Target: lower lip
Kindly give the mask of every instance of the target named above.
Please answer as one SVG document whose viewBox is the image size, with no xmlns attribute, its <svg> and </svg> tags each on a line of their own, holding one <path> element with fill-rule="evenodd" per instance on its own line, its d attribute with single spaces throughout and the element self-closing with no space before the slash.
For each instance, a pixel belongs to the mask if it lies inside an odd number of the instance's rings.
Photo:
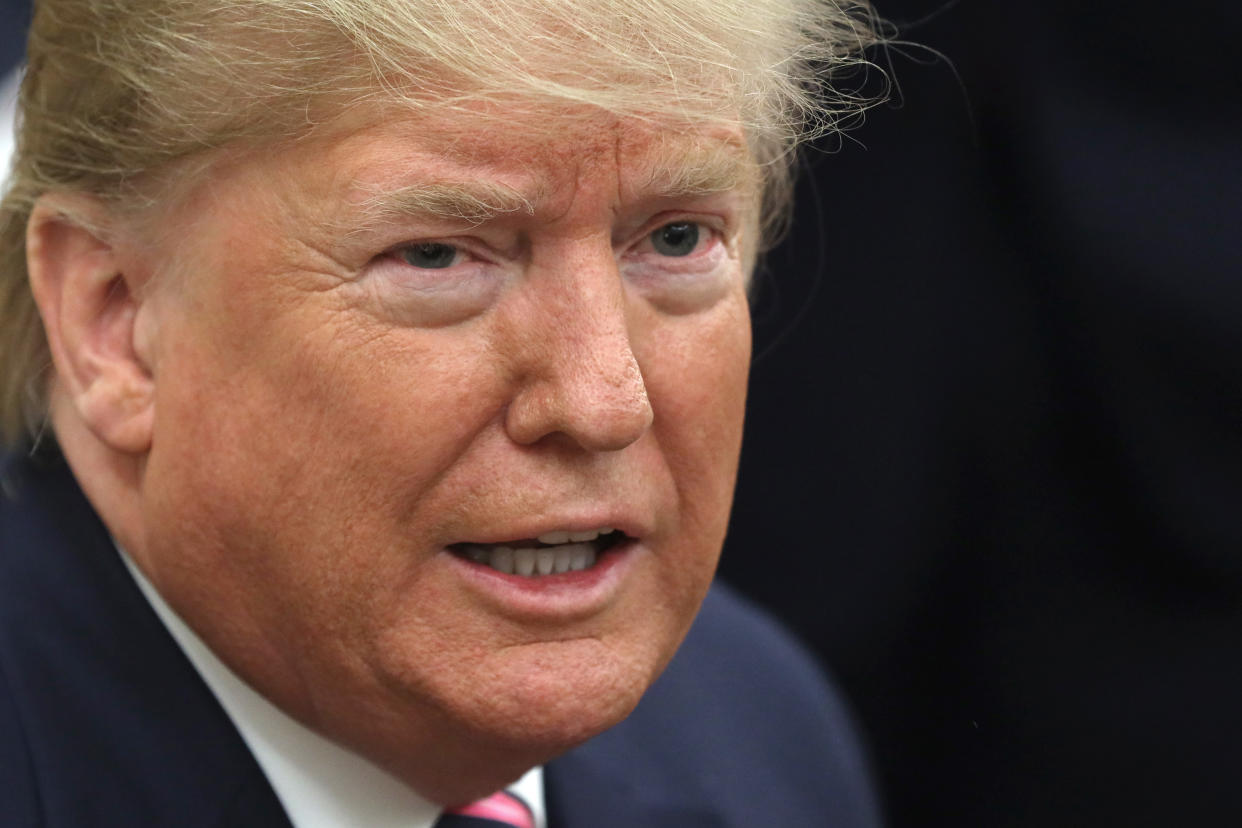
<svg viewBox="0 0 1242 828">
<path fill-rule="evenodd" d="M 444 552 L 457 566 L 464 581 L 491 600 L 503 604 L 505 609 L 517 614 L 560 617 L 593 613 L 606 605 L 621 584 L 634 559 L 643 548 L 639 541 L 629 540 L 605 550 L 594 565 L 586 569 L 556 574 L 529 576 L 508 575 L 484 564 L 474 562 L 447 551 Z"/>
</svg>

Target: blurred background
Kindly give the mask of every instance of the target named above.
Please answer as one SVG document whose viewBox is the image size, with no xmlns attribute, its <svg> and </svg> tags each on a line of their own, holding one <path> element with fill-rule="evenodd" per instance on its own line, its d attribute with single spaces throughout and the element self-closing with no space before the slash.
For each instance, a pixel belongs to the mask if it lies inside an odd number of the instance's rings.
<svg viewBox="0 0 1242 828">
<path fill-rule="evenodd" d="M 869 739 L 892 826 L 1242 826 L 1242 221 L 1242 6 L 1217 2 L 1010 0 L 876 0 L 910 45 L 874 55 L 895 80 L 894 97 L 845 138 L 809 152 L 793 232 L 765 263 L 755 304 L 756 358 L 737 506 L 721 574 L 795 627 L 849 693 Z M 19 61 L 28 0 L 0 0 L 0 73 Z"/>
<path fill-rule="evenodd" d="M 874 110 L 834 154 L 811 156 L 792 235 L 769 259 L 755 308 L 757 354 L 736 510 L 722 574 L 796 627 L 845 686 L 870 737 L 893 826 L 1242 826 L 1242 227 L 1242 5 L 1202 0 L 1171 4 L 1142 0 L 875 1 L 914 46 L 891 49 L 894 104 Z"/>
</svg>

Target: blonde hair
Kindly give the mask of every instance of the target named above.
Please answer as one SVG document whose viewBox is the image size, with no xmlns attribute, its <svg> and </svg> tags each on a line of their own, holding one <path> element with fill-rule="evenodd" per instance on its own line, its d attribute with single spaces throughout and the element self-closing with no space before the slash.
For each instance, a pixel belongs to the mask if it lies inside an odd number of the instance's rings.
<svg viewBox="0 0 1242 828">
<path fill-rule="evenodd" d="M 825 0 L 39 0 L 36 4 L 21 92 L 13 172 L 0 208 L 0 443 L 13 443 L 45 417 L 49 352 L 26 274 L 24 232 L 34 201 L 51 190 L 87 193 L 133 212 L 160 201 L 162 176 L 178 163 L 234 141 L 280 141 L 306 134 L 320 117 L 369 101 L 390 101 L 414 109 L 466 107 L 502 112 L 505 120 L 560 102 L 628 116 L 741 125 L 764 176 L 764 223 L 771 229 L 789 201 L 791 152 L 800 141 L 836 129 L 868 102 L 829 85 L 844 68 L 866 64 L 861 51 L 876 40 L 873 16 L 864 2 Z"/>
</svg>

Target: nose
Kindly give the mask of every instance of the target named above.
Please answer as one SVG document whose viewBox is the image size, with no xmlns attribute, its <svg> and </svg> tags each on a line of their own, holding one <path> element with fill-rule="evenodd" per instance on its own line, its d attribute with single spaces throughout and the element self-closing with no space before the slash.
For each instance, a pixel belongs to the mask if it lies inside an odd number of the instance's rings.
<svg viewBox="0 0 1242 828">
<path fill-rule="evenodd" d="M 626 313 L 624 287 L 610 246 L 591 267 L 576 266 L 572 275 L 560 270 L 560 278 L 547 278 L 542 286 L 532 290 L 526 314 L 520 384 L 505 414 L 505 427 L 511 439 L 524 446 L 551 439 L 567 440 L 590 452 L 618 451 L 638 440 L 653 423 L 653 412 L 638 359 L 635 354 Z"/>
</svg>

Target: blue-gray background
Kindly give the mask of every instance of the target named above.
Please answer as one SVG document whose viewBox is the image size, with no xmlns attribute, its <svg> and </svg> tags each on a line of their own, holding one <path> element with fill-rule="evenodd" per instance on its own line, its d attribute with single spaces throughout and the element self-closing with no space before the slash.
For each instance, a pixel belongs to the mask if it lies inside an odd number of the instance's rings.
<svg viewBox="0 0 1242 828">
<path fill-rule="evenodd" d="M 0 73 L 19 58 L 24 48 L 25 32 L 29 22 L 30 6 L 28 0 L 0 0 Z"/>
</svg>

